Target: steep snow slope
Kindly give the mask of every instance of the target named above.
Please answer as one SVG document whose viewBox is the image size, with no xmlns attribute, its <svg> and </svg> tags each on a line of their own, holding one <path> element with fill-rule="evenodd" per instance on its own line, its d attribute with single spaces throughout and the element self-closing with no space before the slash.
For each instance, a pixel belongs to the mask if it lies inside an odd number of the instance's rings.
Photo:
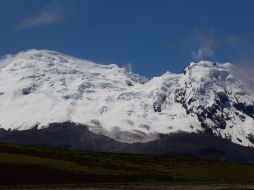
<svg viewBox="0 0 254 190">
<path fill-rule="evenodd" d="M 230 64 L 216 64 L 212 62 L 202 61 L 198 63 L 191 63 L 182 74 L 166 73 L 160 77 L 155 77 L 148 81 L 141 77 L 115 65 L 103 65 L 67 56 L 56 52 L 41 50 L 31 50 L 26 52 L 22 52 L 14 56 L 9 56 L 0 62 L 0 124 L 2 128 L 23 130 L 37 126 L 41 129 L 51 123 L 69 121 L 88 125 L 90 131 L 99 134 L 103 134 L 121 142 L 147 142 L 158 138 L 158 134 L 166 134 L 180 131 L 193 132 L 203 132 L 229 139 L 233 142 L 247 146 L 254 146 L 254 98 L 254 94 L 250 87 L 253 85 L 252 80 L 242 79 L 237 74 L 237 68 Z"/>
</svg>

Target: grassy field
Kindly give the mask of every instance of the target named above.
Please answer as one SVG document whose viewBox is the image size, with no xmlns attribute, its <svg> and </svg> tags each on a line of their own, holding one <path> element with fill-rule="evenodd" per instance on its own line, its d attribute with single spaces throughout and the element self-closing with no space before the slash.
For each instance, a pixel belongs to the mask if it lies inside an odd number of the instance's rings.
<svg viewBox="0 0 254 190">
<path fill-rule="evenodd" d="M 137 155 L 127 154 L 103 153 L 98 153 L 74 151 L 69 151 L 58 149 L 43 148 L 27 146 L 0 144 L 0 185 L 12 185 L 57 184 L 78 184 L 111 183 L 128 183 L 132 182 L 153 183 L 159 182 L 168 183 L 228 183 L 237 183 L 241 184 L 254 183 L 254 164 L 247 164 L 232 162 L 225 162 L 186 158 L 180 158 L 168 156 Z"/>
</svg>

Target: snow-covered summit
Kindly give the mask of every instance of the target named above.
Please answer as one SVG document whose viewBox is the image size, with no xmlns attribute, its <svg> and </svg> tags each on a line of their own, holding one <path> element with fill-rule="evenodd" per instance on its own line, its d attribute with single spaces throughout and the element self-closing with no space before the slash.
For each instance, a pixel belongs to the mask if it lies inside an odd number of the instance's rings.
<svg viewBox="0 0 254 190">
<path fill-rule="evenodd" d="M 189 64 L 180 75 L 168 72 L 159 77 L 155 77 L 148 81 L 142 77 L 116 65 L 103 65 L 61 54 L 56 52 L 43 50 L 30 50 L 13 56 L 8 56 L 0 61 L 0 124 L 2 128 L 23 130 L 38 126 L 39 128 L 46 127 L 51 123 L 70 121 L 87 125 L 92 132 L 105 135 L 123 142 L 146 142 L 158 138 L 158 134 L 165 134 L 182 131 L 191 132 L 203 132 L 226 138 L 235 143 L 247 146 L 254 146 L 254 94 L 252 89 L 250 88 L 252 81 L 247 81 L 236 75 L 237 67 L 231 64 L 222 64 L 206 61 Z"/>
</svg>

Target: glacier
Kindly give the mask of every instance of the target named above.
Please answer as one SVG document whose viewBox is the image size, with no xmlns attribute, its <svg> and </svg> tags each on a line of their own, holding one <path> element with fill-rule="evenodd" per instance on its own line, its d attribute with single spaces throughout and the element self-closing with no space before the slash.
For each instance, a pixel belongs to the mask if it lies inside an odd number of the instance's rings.
<svg viewBox="0 0 254 190">
<path fill-rule="evenodd" d="M 128 143 L 147 142 L 160 138 L 160 134 L 168 134 L 181 132 L 196 133 L 206 133 L 230 140 L 234 143 L 254 147 L 254 99 L 253 80 L 250 75 L 243 77 L 237 73 L 239 68 L 235 65 L 228 63 L 223 64 L 210 61 L 201 61 L 197 63 L 191 63 L 179 74 L 168 72 L 160 76 L 147 79 L 126 69 L 113 64 L 105 65 L 68 56 L 57 52 L 45 50 L 29 50 L 13 55 L 5 56 L 0 62 L 0 128 L 15 130 L 26 130 L 34 127 L 45 128 L 53 123 L 71 122 L 86 125 L 90 131 L 96 134 L 107 136 L 117 141 Z"/>
</svg>

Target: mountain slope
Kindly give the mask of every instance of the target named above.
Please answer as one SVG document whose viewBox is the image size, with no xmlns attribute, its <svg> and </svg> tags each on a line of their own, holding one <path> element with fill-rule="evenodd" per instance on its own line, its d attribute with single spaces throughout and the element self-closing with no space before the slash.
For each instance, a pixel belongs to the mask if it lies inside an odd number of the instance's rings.
<svg viewBox="0 0 254 190">
<path fill-rule="evenodd" d="M 0 122 L 1 128 L 23 130 L 35 127 L 42 128 L 46 127 L 51 123 L 58 123 L 70 121 L 88 126 L 89 130 L 94 133 L 107 136 L 117 141 L 130 143 L 154 141 L 159 138 L 160 134 L 169 134 L 182 131 L 192 133 L 198 133 L 202 132 L 224 138 L 241 145 L 248 146 L 254 146 L 254 104 L 254 94 L 251 88 L 253 81 L 238 75 L 238 68 L 230 64 L 221 64 L 205 61 L 190 64 L 180 75 L 168 72 L 161 76 L 148 80 L 115 65 L 102 65 L 68 56 L 55 52 L 43 50 L 31 50 L 26 52 L 22 52 L 14 56 L 9 56 L 0 62 Z"/>
<path fill-rule="evenodd" d="M 216 160 L 225 160 L 245 162 L 254 162 L 254 153 L 253 148 L 241 146 L 225 139 L 211 135 L 202 133 L 186 133 L 188 132 L 175 133 L 164 135 L 160 135 L 160 139 L 145 143 L 124 143 L 116 141 L 106 136 L 94 134 L 87 129 L 87 126 L 74 124 L 69 122 L 59 123 L 50 124 L 47 128 L 39 129 L 33 129 L 18 131 L 10 131 L 0 132 L 0 143 L 17 144 L 34 145 L 42 147 L 55 147 L 73 150 L 80 150 L 98 152 L 105 152 L 126 153 L 141 154 L 164 155 L 170 155 L 183 157 L 200 158 Z"/>
</svg>

